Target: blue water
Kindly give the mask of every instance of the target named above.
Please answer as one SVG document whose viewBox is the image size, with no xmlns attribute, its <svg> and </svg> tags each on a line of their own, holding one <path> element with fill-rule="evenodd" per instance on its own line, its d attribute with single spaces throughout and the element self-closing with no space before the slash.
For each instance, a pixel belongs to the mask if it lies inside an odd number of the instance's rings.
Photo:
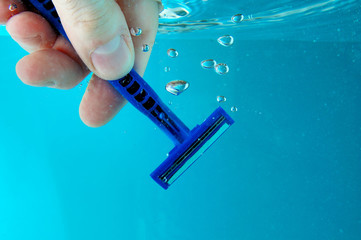
<svg viewBox="0 0 361 240">
<path fill-rule="evenodd" d="M 237 122 L 166 192 L 148 176 L 164 159 L 173 146 L 166 136 L 129 104 L 106 126 L 96 129 L 86 127 L 79 119 L 78 108 L 86 83 L 68 91 L 30 87 L 22 84 L 15 73 L 15 64 L 25 53 L 7 36 L 0 36 L 2 81 L 0 131 L 0 240 L 32 239 L 43 240 L 113 239 L 186 240 L 200 239 L 215 240 L 248 240 L 361 239 L 361 41 L 351 41 L 237 40 L 231 48 L 221 47 L 216 40 L 220 33 L 215 31 L 212 39 L 183 39 L 181 33 L 170 40 L 163 34 L 157 41 L 144 77 L 166 103 L 171 102 L 170 108 L 190 127 L 200 123 L 221 104 Z M 214 71 L 201 69 L 200 62 L 209 57 L 227 63 L 231 69 L 227 75 L 219 76 Z M 173 96 L 164 90 L 166 82 L 176 79 L 189 80 L 190 88 L 179 96 Z M 167 57 L 167 48 L 176 48 L 180 55 L 174 59 Z M 215 100 L 218 95 L 226 96 L 227 102 L 220 104 Z M 237 113 L 229 111 L 232 106 L 238 107 Z M 163 67 L 170 67 L 171 72 L 165 72 Z"/>
</svg>

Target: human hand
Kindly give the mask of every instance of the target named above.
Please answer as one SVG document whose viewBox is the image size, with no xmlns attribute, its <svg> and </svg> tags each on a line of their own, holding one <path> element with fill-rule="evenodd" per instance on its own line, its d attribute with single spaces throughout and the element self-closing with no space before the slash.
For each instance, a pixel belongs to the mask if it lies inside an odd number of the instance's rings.
<svg viewBox="0 0 361 240">
<path fill-rule="evenodd" d="M 114 117 L 127 101 L 105 80 L 114 80 L 125 76 L 133 67 L 139 74 L 143 76 L 151 51 L 143 53 L 142 46 L 147 43 L 152 49 L 156 35 L 158 23 L 158 14 L 161 6 L 157 0 L 52 0 L 55 6 L 71 44 L 62 36 L 58 35 L 46 20 L 36 13 L 26 11 L 20 0 L 0 0 L 0 22 L 6 25 L 7 30 L 12 38 L 24 49 L 30 53 L 19 61 L 16 66 L 17 75 L 24 83 L 32 86 L 47 87 L 62 89 L 70 89 L 80 83 L 91 71 L 94 73 L 89 83 L 80 105 L 79 110 L 80 117 L 85 124 L 92 127 L 98 127 L 104 125 Z M 143 33 L 139 36 L 132 36 L 129 31 L 130 28 L 141 28 Z M 9 10 L 9 4 L 16 4 L 15 12 Z"/>
</svg>

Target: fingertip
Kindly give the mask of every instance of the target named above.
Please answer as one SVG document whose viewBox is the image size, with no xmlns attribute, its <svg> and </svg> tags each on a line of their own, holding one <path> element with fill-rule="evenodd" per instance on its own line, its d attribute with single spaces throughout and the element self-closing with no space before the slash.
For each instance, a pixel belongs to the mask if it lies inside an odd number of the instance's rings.
<svg viewBox="0 0 361 240">
<path fill-rule="evenodd" d="M 47 49 L 38 51 L 26 56 L 19 60 L 16 66 L 16 73 L 23 83 L 27 85 L 39 87 L 50 86 L 60 89 L 70 89 L 77 85 L 81 80 L 85 78 L 88 73 L 82 69 L 80 65 L 67 55 L 59 51 L 52 49 Z"/>
<path fill-rule="evenodd" d="M 40 76 L 39 73 L 38 69 L 37 62 L 33 61 L 32 56 L 29 55 L 24 57 L 18 61 L 15 68 L 16 72 L 17 75 L 22 82 L 27 85 L 32 86 L 40 87 L 53 86 L 56 84 L 50 79 L 44 78 L 44 76 Z"/>
<path fill-rule="evenodd" d="M 111 80 L 115 80 L 120 78 L 124 76 L 129 73 L 134 64 L 134 51 L 131 43 L 126 40 L 126 36 L 122 36 L 118 35 L 107 43 L 97 48 L 91 55 L 91 59 L 95 69 L 96 74 L 102 79 Z"/>
<path fill-rule="evenodd" d="M 84 115 L 84 112 L 80 110 L 79 111 L 79 115 L 81 120 L 87 127 L 94 128 L 98 128 L 103 126 L 107 123 L 105 122 L 95 122 L 86 115 Z"/>
<path fill-rule="evenodd" d="M 12 38 L 22 47 L 29 52 L 33 52 L 37 50 L 48 48 L 52 47 L 56 41 L 57 35 L 48 22 L 44 18 L 39 15 L 32 12 L 23 12 L 11 18 L 6 24 L 6 28 Z"/>
</svg>

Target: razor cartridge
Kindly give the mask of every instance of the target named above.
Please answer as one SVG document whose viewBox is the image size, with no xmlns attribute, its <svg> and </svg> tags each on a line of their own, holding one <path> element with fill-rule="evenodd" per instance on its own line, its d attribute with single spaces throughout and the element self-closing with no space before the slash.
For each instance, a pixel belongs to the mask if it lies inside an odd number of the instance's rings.
<svg viewBox="0 0 361 240">
<path fill-rule="evenodd" d="M 165 189 L 166 189 L 188 169 L 211 145 L 235 122 L 231 118 L 220 106 L 200 125 L 196 126 L 193 130 L 189 132 L 188 136 L 185 141 L 175 146 L 175 148 L 169 153 L 167 159 L 150 175 L 154 180 Z"/>
<path fill-rule="evenodd" d="M 135 107 L 156 124 L 173 142 L 175 146 L 169 153 L 167 159 L 156 169 L 151 173 L 151 177 L 161 186 L 166 189 L 177 179 L 206 151 L 234 122 L 232 118 L 220 107 L 215 110 L 203 123 L 190 130 L 187 127 L 161 100 L 155 92 L 133 68 L 126 76 L 118 80 L 109 81 L 112 86 Z M 62 25 L 59 17 L 51 0 L 23 0 L 24 3 L 47 19 L 52 26 L 61 34 L 68 39 Z"/>
</svg>

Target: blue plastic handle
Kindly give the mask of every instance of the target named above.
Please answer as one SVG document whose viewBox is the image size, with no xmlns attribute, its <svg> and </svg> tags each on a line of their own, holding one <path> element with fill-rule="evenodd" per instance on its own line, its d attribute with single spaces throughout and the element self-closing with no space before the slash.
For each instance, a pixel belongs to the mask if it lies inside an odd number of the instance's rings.
<svg viewBox="0 0 361 240">
<path fill-rule="evenodd" d="M 189 130 L 185 124 L 163 103 L 153 89 L 138 75 L 133 68 L 130 73 L 124 77 L 118 80 L 109 81 L 117 91 L 131 103 L 135 107 L 149 118 L 171 138 L 176 145 L 180 144 L 186 139 L 189 134 Z M 51 0 L 24 0 L 24 4 L 28 3 L 29 7 L 33 7 L 61 34 L 67 39 L 69 40 L 65 32 L 60 19 L 54 6 Z"/>
</svg>

